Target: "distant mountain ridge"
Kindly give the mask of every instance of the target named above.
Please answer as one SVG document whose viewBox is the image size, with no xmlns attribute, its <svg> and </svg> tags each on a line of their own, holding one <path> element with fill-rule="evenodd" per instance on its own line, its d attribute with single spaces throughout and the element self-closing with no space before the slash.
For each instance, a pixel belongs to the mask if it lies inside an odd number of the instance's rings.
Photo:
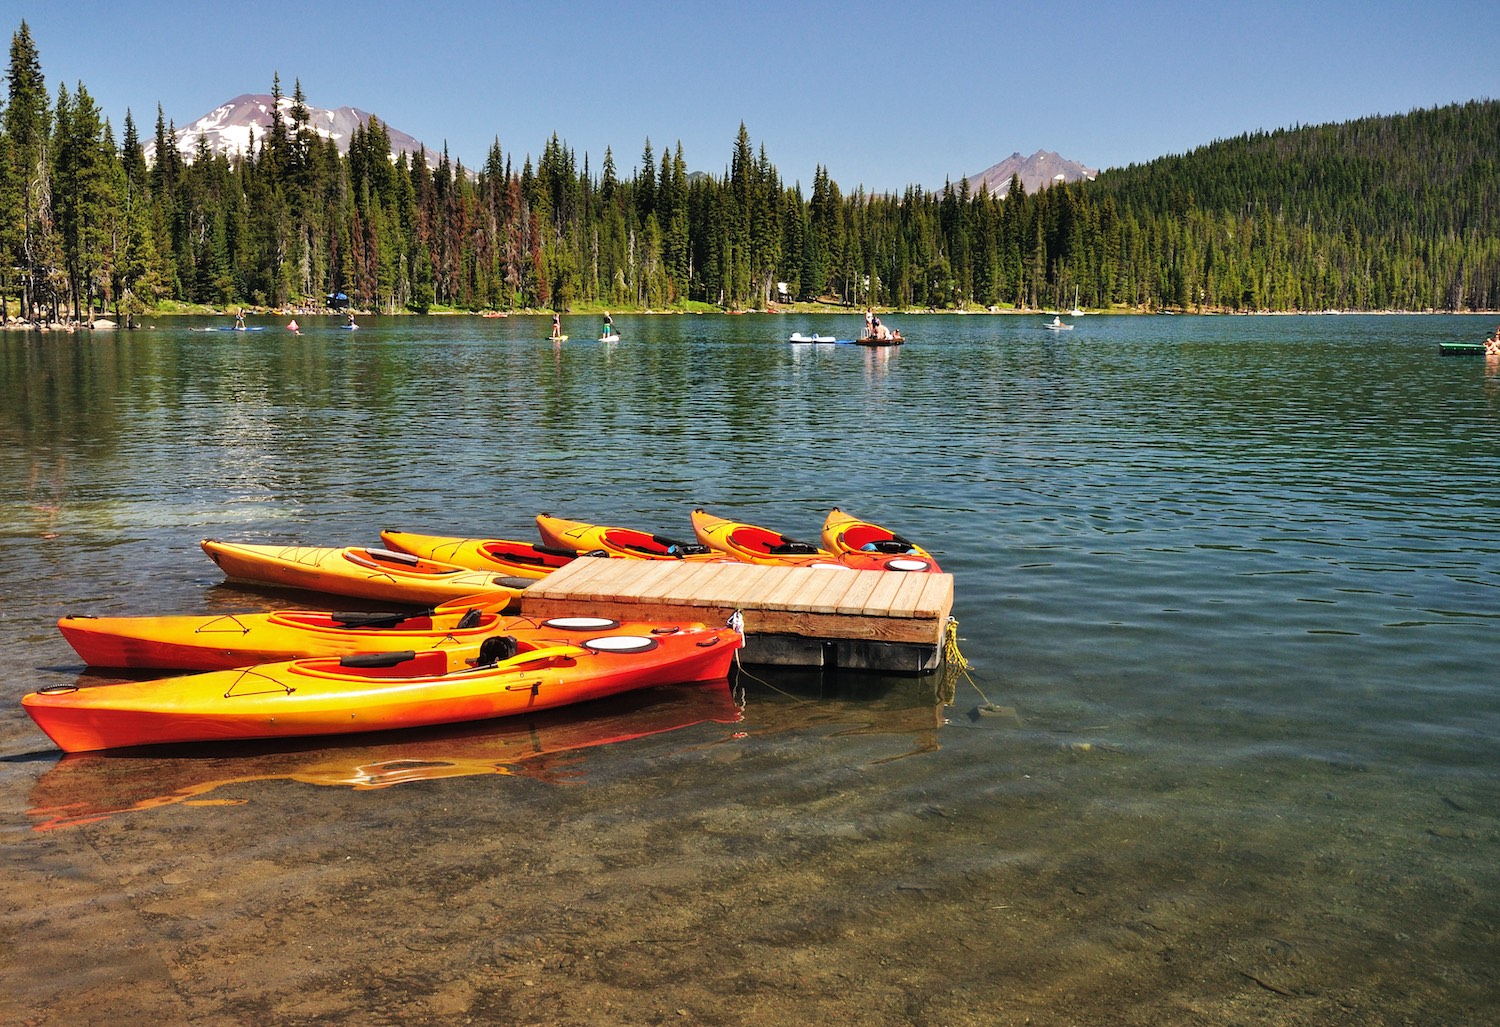
<svg viewBox="0 0 1500 1027">
<path fill-rule="evenodd" d="M 1002 198 L 1008 194 L 1013 177 L 1018 176 L 1028 195 L 1059 182 L 1092 181 L 1098 174 L 1097 170 L 1049 151 L 1039 150 L 1027 158 L 1016 152 L 988 169 L 967 179 L 970 194 L 977 193 L 982 184 L 991 196 Z"/>
<path fill-rule="evenodd" d="M 200 140 L 207 141 L 209 152 L 226 156 L 249 156 L 253 147 L 258 148 L 272 127 L 273 96 L 266 94 L 244 94 L 225 103 L 187 125 L 175 129 L 177 148 L 185 160 L 191 161 L 197 152 Z M 367 126 L 372 115 L 362 110 L 347 106 L 331 110 L 304 104 L 309 119 L 308 126 L 321 137 L 335 141 L 341 154 L 347 154 L 350 141 L 357 127 Z M 393 158 L 404 152 L 414 157 L 425 149 L 428 167 L 437 167 L 439 156 L 415 138 L 380 120 L 391 140 Z M 293 98 L 282 96 L 280 104 L 282 121 L 290 130 Z M 144 147 L 147 160 L 155 159 L 155 140 L 149 140 Z"/>
</svg>

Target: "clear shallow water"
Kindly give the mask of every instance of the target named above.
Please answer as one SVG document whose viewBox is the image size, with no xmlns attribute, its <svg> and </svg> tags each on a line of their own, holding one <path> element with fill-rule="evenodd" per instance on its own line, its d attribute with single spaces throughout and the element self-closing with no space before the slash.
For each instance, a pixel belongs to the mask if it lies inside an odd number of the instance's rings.
<svg viewBox="0 0 1500 1027">
<path fill-rule="evenodd" d="M 564 319 L 573 341 L 553 347 L 544 318 L 367 319 L 359 332 L 203 332 L 201 319 L 95 336 L 0 334 L 1 631 L 12 661 L 0 689 L 0 816 L 13 886 L 0 913 L 45 953 L 114 927 L 122 933 L 70 971 L 38 973 L 23 949 L 0 958 L 18 1010 L 134 1011 L 126 984 L 195 1019 L 495 1016 L 558 1022 L 781 1022 L 791 1015 L 887 1022 L 1479 1022 L 1494 1018 L 1500 906 L 1495 659 L 1500 647 L 1500 367 L 1436 354 L 1438 340 L 1483 338 L 1491 320 L 1459 317 L 1085 318 L 1061 335 L 1026 317 L 897 317 L 911 342 L 896 350 L 785 344 L 793 330 L 853 337 L 857 317 L 622 317 L 620 344 L 592 343 L 593 318 Z M 755 670 L 740 707 L 701 694 L 474 733 L 284 751 L 61 762 L 18 707 L 20 694 L 79 674 L 52 622 L 60 615 L 244 609 L 293 600 L 227 588 L 196 546 L 201 536 L 332 545 L 375 540 L 380 528 L 531 538 L 536 511 L 686 534 L 693 505 L 812 538 L 831 504 L 887 524 L 933 548 L 957 582 L 955 613 L 973 669 L 950 706 L 934 706 L 934 682 Z M 235 965 L 270 960 L 304 987 L 296 1002 Z M 134 937 L 153 939 L 151 964 L 108 974 Z M 271 929 L 258 926 L 265 894 L 297 898 Z M 359 773 L 416 778 L 397 787 L 350 791 Z M 395 926 L 404 939 L 401 957 L 365 945 Z"/>
</svg>

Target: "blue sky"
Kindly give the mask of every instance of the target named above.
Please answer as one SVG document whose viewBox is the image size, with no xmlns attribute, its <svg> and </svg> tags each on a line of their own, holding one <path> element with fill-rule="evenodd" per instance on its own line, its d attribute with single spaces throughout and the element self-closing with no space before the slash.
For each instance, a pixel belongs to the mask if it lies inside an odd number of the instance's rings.
<svg viewBox="0 0 1500 1027">
<path fill-rule="evenodd" d="M 182 126 L 241 93 L 269 93 L 275 72 L 289 95 L 298 79 L 311 105 L 360 107 L 472 167 L 481 164 L 494 137 L 517 161 L 537 155 L 554 132 L 597 172 L 607 145 L 622 176 L 637 166 L 648 137 L 657 157 L 681 141 L 689 170 L 724 171 L 741 121 L 787 181 L 809 188 L 819 163 L 845 191 L 935 188 L 983 170 L 1012 153 L 1047 149 L 1095 167 L 1124 166 L 1250 131 L 1328 122 L 1500 96 L 1500 19 L 1493 2 L 1301 0 L 1250 4 L 1148 0 L 1131 4 L 859 0 L 720 4 L 640 0 L 564 3 L 458 0 L 212 3 L 178 0 L 7 0 L 0 21 L 7 43 L 24 18 L 37 45 L 48 91 L 82 82 L 120 133 L 127 107 L 148 137 L 160 105 L 167 118 Z"/>
</svg>

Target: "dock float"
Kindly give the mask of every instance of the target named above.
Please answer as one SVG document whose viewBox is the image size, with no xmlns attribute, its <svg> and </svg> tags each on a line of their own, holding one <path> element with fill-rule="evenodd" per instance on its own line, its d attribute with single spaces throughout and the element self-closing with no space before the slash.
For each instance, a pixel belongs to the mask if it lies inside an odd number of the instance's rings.
<svg viewBox="0 0 1500 1027">
<path fill-rule="evenodd" d="M 595 616 L 617 619 L 724 622 L 737 611 L 743 615 L 746 644 L 741 657 L 747 663 L 866 670 L 915 675 L 933 672 L 941 665 L 943 635 L 953 602 L 953 578 L 951 574 L 770 566 L 735 563 L 688 563 L 618 559 L 577 559 L 528 586 L 520 596 L 521 612 L 528 617 Z"/>
</svg>

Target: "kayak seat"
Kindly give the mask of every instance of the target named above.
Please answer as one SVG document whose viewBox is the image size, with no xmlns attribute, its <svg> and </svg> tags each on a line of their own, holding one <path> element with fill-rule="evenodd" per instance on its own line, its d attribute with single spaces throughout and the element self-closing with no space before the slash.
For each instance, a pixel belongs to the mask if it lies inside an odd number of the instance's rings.
<svg viewBox="0 0 1500 1027">
<path fill-rule="evenodd" d="M 502 635 L 488 637 L 481 643 L 476 666 L 490 666 L 511 658 L 518 654 L 518 642 L 514 636 Z"/>
</svg>

